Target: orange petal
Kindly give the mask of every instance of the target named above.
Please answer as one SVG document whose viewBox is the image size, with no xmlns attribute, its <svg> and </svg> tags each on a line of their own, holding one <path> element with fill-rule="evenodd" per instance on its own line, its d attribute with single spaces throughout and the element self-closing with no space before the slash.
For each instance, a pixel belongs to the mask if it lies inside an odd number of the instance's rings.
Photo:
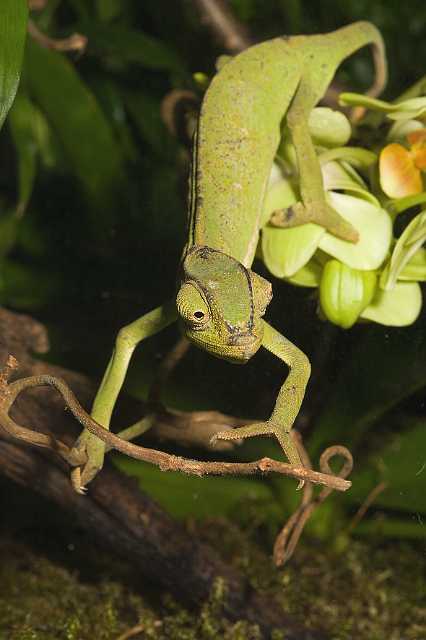
<svg viewBox="0 0 426 640">
<path fill-rule="evenodd" d="M 421 175 L 413 160 L 411 153 L 398 143 L 393 143 L 386 146 L 381 152 L 379 161 L 380 181 L 381 186 L 386 195 L 392 198 L 399 198 L 423 192 L 423 187 Z"/>
<path fill-rule="evenodd" d="M 422 128 L 424 129 L 418 129 L 409 133 L 406 137 L 410 145 L 423 145 L 421 146 L 426 145 L 426 128 Z"/>
<path fill-rule="evenodd" d="M 418 169 L 425 171 L 426 169 L 426 128 L 414 131 L 407 135 L 407 139 L 411 146 L 411 154 L 413 158 L 415 164 Z"/>
<path fill-rule="evenodd" d="M 417 149 L 418 148 L 413 148 L 412 152 L 412 156 L 416 167 L 420 170 L 426 171 L 426 145 L 422 147 Z"/>
</svg>

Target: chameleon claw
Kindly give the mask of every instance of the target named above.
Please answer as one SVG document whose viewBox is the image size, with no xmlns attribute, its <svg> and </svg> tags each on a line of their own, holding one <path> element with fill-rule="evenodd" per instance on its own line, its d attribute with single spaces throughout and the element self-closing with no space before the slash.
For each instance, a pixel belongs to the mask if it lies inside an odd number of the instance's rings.
<svg viewBox="0 0 426 640">
<path fill-rule="evenodd" d="M 323 227 L 330 233 L 341 239 L 354 243 L 358 241 L 359 235 L 356 229 L 324 201 L 306 206 L 302 202 L 298 202 L 290 207 L 274 211 L 269 221 L 271 225 L 281 228 L 290 228 L 309 223 L 314 223 Z"/>
<path fill-rule="evenodd" d="M 75 467 L 71 472 L 71 482 L 72 486 L 76 493 L 80 495 L 85 495 L 87 491 L 87 489 L 81 482 L 81 468 L 79 467 Z"/>
<path fill-rule="evenodd" d="M 270 421 L 260 423 L 257 423 L 237 428 L 232 430 L 222 431 L 214 435 L 210 441 L 213 445 L 218 440 L 236 440 L 261 435 L 275 435 L 279 442 L 290 464 L 296 467 L 304 467 L 294 441 L 290 432 L 283 430 L 280 426 L 275 424 Z M 301 490 L 305 484 L 304 480 L 300 480 L 296 490 Z"/>
<path fill-rule="evenodd" d="M 87 457 L 84 465 L 76 467 L 71 473 L 71 483 L 77 493 L 84 495 L 87 490 L 86 485 L 92 481 L 103 467 L 103 463 L 105 452 L 105 444 L 91 433 L 84 431 L 74 446 L 73 450 L 80 458 L 83 454 Z"/>
</svg>

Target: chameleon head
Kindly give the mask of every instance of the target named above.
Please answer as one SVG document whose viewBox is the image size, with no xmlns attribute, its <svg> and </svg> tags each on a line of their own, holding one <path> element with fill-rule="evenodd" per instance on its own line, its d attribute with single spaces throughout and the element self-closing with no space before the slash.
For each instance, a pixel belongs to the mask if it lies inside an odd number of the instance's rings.
<svg viewBox="0 0 426 640">
<path fill-rule="evenodd" d="M 263 334 L 263 323 L 261 319 L 272 296 L 270 283 L 245 267 L 235 259 L 221 252 L 208 247 L 195 245 L 188 252 L 183 262 L 183 271 L 181 285 L 176 298 L 176 304 L 185 336 L 200 347 L 216 356 L 235 363 L 245 363 L 254 355 L 261 345 Z"/>
</svg>

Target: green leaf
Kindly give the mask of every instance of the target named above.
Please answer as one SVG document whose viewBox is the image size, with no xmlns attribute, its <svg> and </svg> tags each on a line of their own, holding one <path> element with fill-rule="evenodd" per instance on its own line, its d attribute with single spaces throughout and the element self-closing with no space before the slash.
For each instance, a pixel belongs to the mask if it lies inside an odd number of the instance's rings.
<svg viewBox="0 0 426 640">
<path fill-rule="evenodd" d="M 112 20 L 116 18 L 122 13 L 123 9 L 123 4 L 122 0 L 95 0 L 96 9 L 99 19 L 106 22 Z"/>
<path fill-rule="evenodd" d="M 314 288 L 319 286 L 321 278 L 322 270 L 322 266 L 314 257 L 303 267 L 299 270 L 292 276 L 286 278 L 287 281 L 297 286 L 301 286 Z"/>
<path fill-rule="evenodd" d="M 346 220 L 352 224 L 359 234 L 359 239 L 357 243 L 350 243 L 340 239 L 328 233 L 321 238 L 319 245 L 320 249 L 354 269 L 367 270 L 374 270 L 381 266 L 388 252 L 392 237 L 392 222 L 388 212 L 362 199 L 345 194 L 333 192 L 328 192 L 327 197 L 329 204 Z"/>
<path fill-rule="evenodd" d="M 319 159 L 321 166 L 332 161 L 344 161 L 356 168 L 362 170 L 367 170 L 377 162 L 377 155 L 369 150 L 358 147 L 338 147 L 340 148 L 331 149 L 320 154 Z"/>
<path fill-rule="evenodd" d="M 388 118 L 395 121 L 407 120 L 421 118 L 426 114 L 426 97 L 417 97 L 399 103 L 395 105 L 396 109 L 386 115 Z"/>
<path fill-rule="evenodd" d="M 321 307 L 326 317 L 335 324 L 346 329 L 350 328 L 357 320 L 360 314 L 364 310 L 370 299 L 376 283 L 376 277 L 374 273 L 355 270 L 336 260 L 329 260 L 323 269 L 320 286 L 320 297 Z"/>
<path fill-rule="evenodd" d="M 124 100 L 127 109 L 142 138 L 160 155 L 164 157 L 166 150 L 171 147 L 174 143 L 164 124 L 161 117 L 160 106 L 160 101 L 148 93 L 140 91 L 126 91 L 124 94 Z"/>
<path fill-rule="evenodd" d="M 51 300 L 58 285 L 58 281 L 53 271 L 42 271 L 31 266 L 24 265 L 16 261 L 6 260 L 1 264 L 0 271 L 0 304 L 23 310 L 34 310 L 43 306 Z"/>
<path fill-rule="evenodd" d="M 24 213 L 31 195 L 35 178 L 36 167 L 37 142 L 34 128 L 37 121 L 34 106 L 26 95 L 20 90 L 16 96 L 15 101 L 9 115 L 8 120 L 18 159 L 18 179 L 19 183 L 18 192 L 17 215 L 20 216 Z"/>
<path fill-rule="evenodd" d="M 183 71 L 183 64 L 175 51 L 163 42 L 140 31 L 123 27 L 99 24 L 94 27 L 85 23 L 84 32 L 88 39 L 88 52 L 98 54 L 102 60 L 111 61 L 120 66 L 132 63 L 147 68 L 156 70 Z"/>
<path fill-rule="evenodd" d="M 379 208 L 379 202 L 372 193 L 368 190 L 366 185 L 360 176 L 356 172 L 351 165 L 343 161 L 331 161 L 322 165 L 322 172 L 325 191 L 344 191 L 349 194 L 363 199 L 369 202 Z"/>
<path fill-rule="evenodd" d="M 103 209 L 103 216 L 95 215 L 94 224 L 97 228 L 101 224 L 109 229 L 114 205 L 119 190 L 125 189 L 126 183 L 124 177 L 122 152 L 114 137 L 111 126 L 99 106 L 94 96 L 80 78 L 73 65 L 61 54 L 42 48 L 30 40 L 27 47 L 25 62 L 27 73 L 27 82 L 30 93 L 45 114 L 61 144 L 68 162 L 94 205 Z"/>
<path fill-rule="evenodd" d="M 426 249 L 419 249 L 409 261 L 398 275 L 398 280 L 407 281 L 426 281 Z"/>
<path fill-rule="evenodd" d="M 272 503 L 276 502 L 271 487 L 266 483 L 255 479 L 245 478 L 203 478 L 170 472 L 164 473 L 154 466 L 122 456 L 114 455 L 114 462 L 120 469 L 138 480 L 139 486 L 156 500 L 172 515 L 179 518 L 192 517 L 204 518 L 230 515 L 238 506 L 241 501 L 249 499 Z"/>
<path fill-rule="evenodd" d="M 361 318 L 376 322 L 388 326 L 407 326 L 415 322 L 421 310 L 422 304 L 422 299 L 421 290 L 419 284 L 414 282 L 397 283 L 391 290 L 384 291 L 378 288 L 374 297 L 370 304 L 361 312 Z"/>
<path fill-rule="evenodd" d="M 352 133 L 349 121 L 344 114 L 340 111 L 333 110 L 327 107 L 317 107 L 311 111 L 308 122 L 309 131 L 315 144 L 327 147 L 340 147 L 348 143 Z"/>
<path fill-rule="evenodd" d="M 397 109 L 397 105 L 392 104 L 379 99 L 370 97 L 366 95 L 348 92 L 345 92 L 339 95 L 339 104 L 342 106 L 363 106 L 369 109 L 376 111 L 387 113 L 391 112 Z"/>
<path fill-rule="evenodd" d="M 298 271 L 308 263 L 319 246 L 320 240 L 325 234 L 325 229 L 315 224 L 309 223 L 300 226 L 288 229 L 282 229 L 273 227 L 269 225 L 265 226 L 262 230 L 261 244 L 263 260 L 269 271 L 275 276 L 279 278 L 288 278 L 295 275 Z"/>
<path fill-rule="evenodd" d="M 15 212 L 8 212 L 0 216 L 0 259 L 6 256 L 14 246 L 16 241 L 18 228 L 19 219 L 17 217 Z"/>
<path fill-rule="evenodd" d="M 409 224 L 399 238 L 396 243 L 389 262 L 381 277 L 381 285 L 384 290 L 389 291 L 395 287 L 397 280 L 404 268 L 421 247 L 426 240 L 426 211 L 421 211 Z"/>
<path fill-rule="evenodd" d="M 280 209 L 289 207 L 297 201 L 297 196 L 295 187 L 289 179 L 284 177 L 281 169 L 275 162 L 272 167 L 264 202 L 262 214 L 260 222 L 260 228 L 267 224 L 273 212 Z"/>
<path fill-rule="evenodd" d="M 0 129 L 12 104 L 18 87 L 21 69 L 27 24 L 28 10 L 28 5 L 27 0 L 1 0 L 0 5 Z"/>
<path fill-rule="evenodd" d="M 398 403 L 426 385 L 426 341 L 424 335 L 424 328 L 419 322 L 410 327 L 401 329 L 385 329 L 376 325 L 366 328 L 351 353 L 347 355 L 338 377 L 334 382 L 332 392 L 327 401 L 326 408 L 318 418 L 310 444 L 315 455 L 325 444 L 340 441 L 351 447 L 360 439 L 364 432 L 388 411 L 399 404 Z"/>
<path fill-rule="evenodd" d="M 380 482 L 386 482 L 387 489 L 378 495 L 373 504 L 383 507 L 404 511 L 426 513 L 426 422 L 422 420 L 408 425 L 404 425 L 404 429 L 396 436 L 387 441 L 384 447 L 368 459 L 360 470 L 355 473 L 352 479 L 353 483 L 349 500 L 362 502 L 371 490 Z"/>
</svg>

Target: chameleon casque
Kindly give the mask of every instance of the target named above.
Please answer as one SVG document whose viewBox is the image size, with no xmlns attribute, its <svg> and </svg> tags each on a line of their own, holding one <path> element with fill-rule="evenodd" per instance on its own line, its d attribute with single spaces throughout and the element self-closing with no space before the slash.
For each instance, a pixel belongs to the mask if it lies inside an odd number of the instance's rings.
<svg viewBox="0 0 426 640">
<path fill-rule="evenodd" d="M 376 76 L 369 95 L 378 95 L 386 82 L 386 65 L 383 41 L 377 29 L 369 22 L 357 22 L 329 34 L 278 38 L 250 47 L 224 64 L 212 81 L 204 97 L 194 138 L 188 209 L 188 235 L 181 262 L 176 299 L 169 301 L 119 331 L 113 353 L 93 405 L 92 417 L 108 430 L 113 409 L 124 380 L 132 353 L 139 342 L 178 320 L 183 334 L 196 345 L 216 356 L 235 363 L 246 363 L 262 346 L 288 365 L 290 371 L 279 393 L 271 417 L 266 421 L 219 433 L 218 439 L 236 439 L 268 434 L 276 436 L 291 464 L 302 465 L 290 432 L 301 405 L 310 373 L 310 364 L 306 355 L 264 320 L 263 316 L 272 296 L 271 284 L 251 270 L 259 237 L 262 206 L 273 162 L 280 141 L 282 121 L 286 122 L 295 148 L 299 172 L 300 202 L 274 216 L 274 225 L 293 226 L 313 221 L 337 236 L 351 242 L 357 242 L 357 232 L 326 203 L 320 168 L 307 124 L 310 112 L 324 95 L 338 67 L 344 59 L 365 45 L 373 45 Z M 87 461 L 81 472 L 80 487 L 90 481 L 102 466 L 105 443 L 85 429 L 76 444 L 77 450 L 87 453 Z"/>
</svg>

